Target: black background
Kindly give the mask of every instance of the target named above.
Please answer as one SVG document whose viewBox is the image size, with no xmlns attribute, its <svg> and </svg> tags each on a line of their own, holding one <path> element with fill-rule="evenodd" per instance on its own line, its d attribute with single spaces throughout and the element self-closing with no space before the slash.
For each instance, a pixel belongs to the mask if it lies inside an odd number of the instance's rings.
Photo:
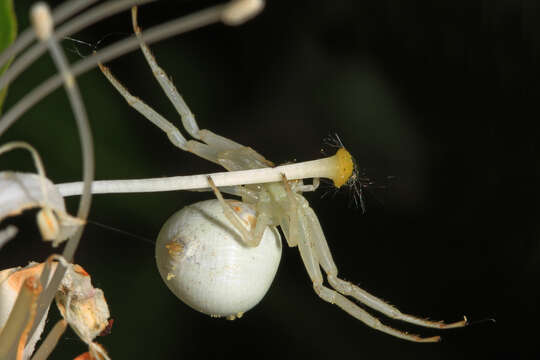
<svg viewBox="0 0 540 360">
<path fill-rule="evenodd" d="M 537 1 L 281 1 L 269 1 L 263 14 L 246 25 L 232 28 L 217 24 L 151 46 L 161 66 L 168 72 L 198 118 L 199 125 L 251 147 L 277 163 L 319 158 L 323 138 L 335 131 L 377 185 L 367 193 L 367 214 L 348 206 L 350 197 L 345 193 L 320 198 L 324 191 L 306 195 L 321 222 L 341 276 L 413 314 L 454 321 L 467 314 L 472 323 L 468 328 L 444 331 L 441 344 L 414 344 L 374 331 L 315 295 L 296 249 L 284 248 L 281 267 L 267 296 L 241 319 L 233 322 L 209 318 L 190 309 L 173 296 L 160 279 L 154 263 L 153 245 L 89 224 L 75 258 L 92 276 L 94 285 L 105 292 L 115 322 L 111 335 L 100 339 L 114 359 L 298 358 L 431 359 L 537 359 L 540 353 L 536 345 L 539 316 L 540 243 L 538 223 L 538 120 L 540 29 Z M 95 137 L 97 179 L 113 179 L 195 174 L 221 170 L 213 165 L 173 147 L 162 133 L 128 106 L 95 69 L 78 78 Z M 1 141 L 26 140 L 35 146 L 43 157 L 49 178 L 58 183 L 81 179 L 79 142 L 70 108 L 62 89 L 38 104 L 8 131 Z M 153 240 L 171 213 L 192 202 L 210 198 L 210 193 L 172 193 L 95 196 L 89 218 Z M 112 71 L 132 91 L 177 125 L 179 119 L 149 71 L 139 51 L 109 63 Z M 10 222 L 21 226 L 20 235 L 0 252 L 1 269 L 24 264 L 30 260 L 43 261 L 52 249 L 40 241 L 31 213 Z M 161 1 L 140 8 L 139 20 L 143 29 L 212 4 L 208 1 Z M 128 11 L 73 36 L 79 40 L 104 46 L 131 34 Z M 50 60 L 45 56 L 10 88 L 6 108 L 55 70 Z M 84 345 L 68 330 L 51 358 L 68 359 L 84 351 Z M 17 152 L 0 157 L 0 169 L 34 171 L 27 153 Z M 73 62 L 90 53 L 90 47 L 66 39 L 63 44 Z M 416 333 L 433 336 L 438 332 L 410 326 L 381 317 L 387 324 Z M 15 1 L 21 28 L 27 27 L 28 1 Z M 78 199 L 68 199 L 68 208 L 75 214 Z M 49 324 L 59 317 L 53 308 Z"/>
</svg>

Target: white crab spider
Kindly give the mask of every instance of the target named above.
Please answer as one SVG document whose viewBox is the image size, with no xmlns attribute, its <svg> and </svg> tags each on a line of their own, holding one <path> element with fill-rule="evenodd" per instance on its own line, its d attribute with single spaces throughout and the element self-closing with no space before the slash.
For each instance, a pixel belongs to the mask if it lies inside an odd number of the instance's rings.
<svg viewBox="0 0 540 360">
<path fill-rule="evenodd" d="M 432 342 L 440 340 L 439 336 L 424 338 L 397 330 L 385 325 L 353 302 L 347 296 L 389 317 L 425 327 L 444 329 L 466 326 L 466 319 L 450 324 L 423 319 L 402 313 L 397 309 L 351 283 L 338 278 L 338 272 L 317 217 L 301 193 L 316 190 L 318 182 L 306 186 L 301 181 L 289 182 L 284 175 L 282 181 L 273 183 L 217 188 L 209 176 L 208 181 L 218 200 L 191 205 L 199 211 L 199 218 L 190 213 L 197 213 L 186 208 L 167 221 L 160 234 L 156 245 L 158 266 L 165 281 L 177 296 L 185 299 L 197 291 L 211 292 L 209 281 L 214 277 L 215 284 L 219 269 L 209 267 L 210 261 L 196 251 L 213 244 L 212 238 L 202 239 L 215 231 L 199 224 L 209 221 L 216 227 L 232 234 L 230 242 L 241 241 L 242 255 L 238 252 L 215 249 L 207 251 L 218 261 L 225 262 L 233 276 L 244 276 L 246 270 L 237 264 L 249 262 L 250 253 L 257 250 L 266 240 L 262 235 L 279 224 L 290 247 L 297 246 L 316 293 L 324 300 L 337 306 L 369 326 L 378 330 L 403 339 L 419 342 Z M 183 99 L 144 43 L 137 22 L 136 8 L 132 8 L 132 16 L 134 31 L 139 39 L 142 51 L 157 80 L 181 116 L 183 127 L 195 140 L 186 140 L 176 127 L 139 99 L 133 96 L 112 75 L 106 67 L 101 66 L 101 70 L 128 103 L 167 134 L 172 143 L 181 149 L 218 164 L 230 171 L 273 167 L 272 163 L 252 149 L 206 130 L 200 130 L 191 112 Z M 208 304 L 198 303 L 195 295 L 188 301 L 192 307 L 213 315 L 225 315 L 231 318 L 242 313 L 264 295 L 268 286 L 260 286 L 260 294 L 248 294 L 252 301 L 243 308 L 228 307 L 226 311 L 218 310 L 231 300 L 221 293 L 214 309 Z M 334 179 L 335 185 L 339 187 L 355 176 L 354 163 L 349 153 L 343 147 L 337 154 L 343 160 Z M 208 271 L 206 277 L 198 272 L 189 270 L 182 261 L 192 258 L 199 262 L 199 268 Z M 242 197 L 243 204 L 238 210 L 222 197 L 221 192 Z M 274 266 L 261 266 L 267 270 L 265 277 L 273 277 L 278 262 L 273 260 Z M 251 212 L 255 213 L 254 219 L 246 221 L 238 212 L 245 214 Z M 324 286 L 321 266 L 325 272 L 332 289 Z M 273 257 L 280 251 L 279 246 L 274 245 L 267 256 Z M 248 259 L 237 260 L 237 256 L 247 256 Z M 233 272 L 237 267 L 241 268 L 238 273 Z"/>
</svg>

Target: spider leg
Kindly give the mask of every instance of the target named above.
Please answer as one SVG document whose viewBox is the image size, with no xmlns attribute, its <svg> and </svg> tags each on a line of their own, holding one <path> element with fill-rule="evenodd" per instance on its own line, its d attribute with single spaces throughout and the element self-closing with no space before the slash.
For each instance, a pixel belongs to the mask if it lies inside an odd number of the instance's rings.
<svg viewBox="0 0 540 360">
<path fill-rule="evenodd" d="M 200 130 L 193 114 L 173 83 L 162 68 L 158 65 L 156 60 L 149 48 L 143 41 L 141 33 L 141 29 L 138 24 L 137 17 L 137 7 L 132 7 L 132 22 L 134 31 L 139 41 L 140 47 L 151 69 L 154 76 L 173 105 L 181 116 L 181 120 L 184 128 L 193 138 L 204 141 L 207 145 L 197 142 L 191 145 L 190 151 L 199 151 L 206 146 L 211 146 L 216 153 L 241 147 L 243 146 L 233 141 L 215 134 L 207 130 Z"/>
<path fill-rule="evenodd" d="M 253 204 L 257 202 L 259 197 L 255 191 L 248 189 L 244 186 L 223 186 L 218 188 L 221 193 L 227 194 L 235 196 L 241 197 L 243 202 L 246 202 L 250 204 Z M 203 192 L 214 191 L 210 186 L 209 188 L 197 189 L 187 190 L 194 192 Z"/>
<path fill-rule="evenodd" d="M 320 261 L 317 250 L 314 243 L 314 236 L 306 209 L 310 209 L 309 205 L 305 199 L 291 191 L 290 187 L 284 176 L 284 182 L 290 206 L 290 214 L 289 235 L 297 243 L 301 257 L 312 282 L 315 291 L 320 298 L 329 303 L 334 304 L 355 318 L 363 322 L 368 326 L 380 331 L 396 337 L 415 342 L 436 342 L 441 340 L 439 336 L 424 338 L 395 329 L 384 324 L 379 320 L 367 312 L 341 294 L 323 285 L 323 279 L 320 267 Z"/>
<path fill-rule="evenodd" d="M 187 141 L 178 129 L 178 128 L 149 106 L 140 99 L 134 96 L 115 78 L 107 67 L 101 64 L 97 64 L 104 75 L 131 107 L 135 108 L 138 112 L 166 133 L 170 141 L 176 146 L 182 150 L 191 152 L 205 159 L 220 164 L 217 160 L 218 156 L 218 149 L 193 140 Z"/>
<path fill-rule="evenodd" d="M 178 128 L 138 98 L 134 96 L 113 76 L 108 68 L 100 64 L 100 69 L 109 81 L 132 107 L 167 134 L 171 142 L 182 150 L 190 152 L 202 158 L 222 166 L 231 171 L 273 166 L 274 165 L 255 151 L 231 140 L 204 129 L 200 130 L 193 114 L 176 88 L 165 72 L 157 63 L 149 48 L 143 41 L 140 28 L 137 23 L 137 9 L 135 6 L 132 10 L 132 20 L 135 33 L 139 40 L 140 47 L 151 69 L 154 76 L 180 115 L 184 129 L 194 138 L 200 141 L 186 139 L 181 133 Z"/>
<path fill-rule="evenodd" d="M 176 146 L 182 150 L 190 152 L 200 157 L 224 167 L 230 171 L 267 167 L 274 165 L 252 149 L 234 142 L 228 139 L 212 133 L 207 130 L 200 130 L 199 133 L 205 143 L 193 140 L 186 140 L 177 128 L 170 122 L 140 99 L 134 96 L 115 78 L 107 67 L 98 63 L 100 69 L 104 75 L 131 107 L 135 108 L 138 112 L 166 133 L 170 141 Z"/>
<path fill-rule="evenodd" d="M 267 227 L 273 225 L 270 216 L 265 212 L 258 212 L 255 222 L 255 226 L 248 230 L 243 223 L 243 221 L 237 213 L 234 207 L 224 199 L 220 191 L 216 186 L 210 176 L 208 176 L 208 182 L 214 193 L 222 206 L 224 214 L 234 227 L 238 230 L 245 245 L 252 247 L 258 246 Z"/>
<path fill-rule="evenodd" d="M 101 71 L 109 81 L 122 96 L 130 106 L 136 109 L 139 113 L 145 117 L 155 125 L 165 132 L 168 137 L 173 144 L 183 150 L 187 151 L 187 146 L 186 148 L 187 141 L 176 127 L 170 122 L 137 97 L 133 96 L 112 74 L 109 69 L 109 68 L 99 63 L 98 65 Z"/>
<path fill-rule="evenodd" d="M 130 93 L 112 74 L 109 69 L 101 64 L 99 66 L 102 72 L 109 81 L 124 98 L 130 106 L 134 108 L 155 125 L 165 132 L 171 142 L 180 149 L 191 152 L 198 156 L 215 163 L 222 165 L 218 159 L 221 152 L 244 148 L 243 146 L 228 139 L 215 134 L 207 130 L 199 130 L 193 114 L 173 84 L 164 71 L 157 63 L 146 44 L 142 40 L 140 28 L 138 27 L 136 18 L 137 14 L 136 8 L 132 8 L 132 14 L 133 24 L 136 35 L 140 40 L 140 46 L 147 61 L 155 77 L 181 116 L 182 123 L 186 131 L 194 138 L 204 141 L 205 143 L 193 140 L 188 141 L 181 133 L 179 129 L 141 100 Z"/>
<path fill-rule="evenodd" d="M 333 288 L 343 295 L 350 296 L 371 308 L 378 311 L 391 318 L 417 325 L 430 328 L 445 329 L 467 326 L 467 319 L 448 324 L 441 321 L 431 321 L 403 313 L 395 307 L 376 297 L 361 288 L 341 279 L 337 277 L 338 273 L 338 269 L 334 262 L 320 224 L 316 215 L 306 202 L 305 214 L 308 224 L 316 252 L 317 252 L 321 265 L 327 274 L 328 281 Z"/>
<path fill-rule="evenodd" d="M 313 178 L 313 180 L 312 184 L 304 184 L 302 183 L 291 186 L 292 191 L 297 193 L 308 192 L 313 192 L 317 190 L 320 184 L 320 179 L 318 178 Z"/>
<path fill-rule="evenodd" d="M 201 130 L 204 139 L 208 141 L 210 145 L 205 144 L 194 140 L 186 140 L 177 127 L 145 103 L 140 99 L 134 96 L 115 78 L 107 67 L 98 63 L 100 69 L 104 75 L 126 101 L 130 106 L 134 108 L 142 115 L 163 131 L 165 132 L 171 142 L 176 146 L 182 150 L 194 153 L 196 155 L 212 162 L 222 165 L 218 159 L 221 152 L 242 146 L 227 139 L 211 133 L 206 130 Z"/>
<path fill-rule="evenodd" d="M 165 93 L 181 116 L 182 122 L 184 127 L 189 134 L 196 139 L 200 139 L 199 134 L 199 128 L 196 122 L 193 114 L 174 85 L 170 80 L 167 75 L 161 67 L 159 67 L 149 49 L 143 41 L 142 42 L 141 30 L 137 22 L 137 8 L 135 5 L 132 9 L 132 23 L 135 34 L 140 41 L 140 46 L 143 53 L 148 62 L 157 81 L 158 81 Z"/>
<path fill-rule="evenodd" d="M 189 151 L 207 160 L 214 162 L 223 166 L 230 171 L 254 168 L 251 164 L 244 168 L 241 159 L 247 158 L 257 162 L 256 167 L 265 167 L 274 165 L 252 149 L 205 129 L 200 129 L 193 114 L 171 80 L 162 68 L 158 65 L 156 60 L 149 48 L 143 41 L 140 28 L 137 21 L 137 7 L 132 7 L 132 21 L 134 31 L 139 40 L 140 47 L 151 69 L 154 76 L 159 83 L 165 93 L 180 115 L 184 129 L 194 138 L 203 141 L 187 141 L 185 150 Z"/>
</svg>

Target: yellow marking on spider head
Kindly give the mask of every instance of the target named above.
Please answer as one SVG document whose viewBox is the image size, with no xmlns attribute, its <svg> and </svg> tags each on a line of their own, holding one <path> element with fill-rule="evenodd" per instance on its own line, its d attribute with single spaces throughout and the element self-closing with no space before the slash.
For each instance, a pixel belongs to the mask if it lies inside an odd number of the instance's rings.
<svg viewBox="0 0 540 360">
<path fill-rule="evenodd" d="M 354 170 L 354 162 L 352 157 L 350 153 L 346 149 L 342 147 L 337 152 L 335 155 L 337 166 L 337 170 L 335 174 L 332 178 L 334 185 L 338 188 L 346 184 L 353 174 Z"/>
</svg>

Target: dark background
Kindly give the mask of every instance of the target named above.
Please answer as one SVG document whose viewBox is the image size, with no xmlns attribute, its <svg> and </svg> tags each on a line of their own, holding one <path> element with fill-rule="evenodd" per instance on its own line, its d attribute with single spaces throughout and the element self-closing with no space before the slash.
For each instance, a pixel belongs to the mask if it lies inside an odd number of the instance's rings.
<svg viewBox="0 0 540 360">
<path fill-rule="evenodd" d="M 335 131 L 377 185 L 367 193 L 367 214 L 348 206 L 350 196 L 345 193 L 321 198 L 324 191 L 305 195 L 318 215 L 342 277 L 391 302 L 405 312 L 453 322 L 466 314 L 472 322 L 468 328 L 446 331 L 441 344 L 414 344 L 374 331 L 315 295 L 296 249 L 284 248 L 281 267 L 267 296 L 241 320 L 231 322 L 202 315 L 185 306 L 166 288 L 155 267 L 153 245 L 89 224 L 75 258 L 92 276 L 94 285 L 105 292 L 115 323 L 111 335 L 98 339 L 115 359 L 299 358 L 428 359 L 538 359 L 540 354 L 536 345 L 539 316 L 540 243 L 538 221 L 538 118 L 540 33 L 539 6 L 536 0 L 510 1 L 269 1 L 262 15 L 238 29 L 217 24 L 151 46 L 160 64 L 168 71 L 203 127 L 252 147 L 276 163 L 309 160 L 319 157 L 323 138 Z M 95 137 L 97 179 L 137 178 L 204 173 L 221 169 L 172 146 L 162 133 L 128 106 L 96 69 L 78 78 Z M 1 140 L 26 140 L 35 146 L 43 157 L 49 178 L 56 182 L 76 181 L 81 177 L 79 142 L 70 108 L 62 89 L 35 106 Z M 94 196 L 90 219 L 154 240 L 166 218 L 185 205 L 213 197 L 205 193 L 171 193 Z M 180 121 L 148 69 L 139 51 L 109 63 L 112 71 L 136 94 L 178 125 Z M 0 252 L 1 269 L 24 264 L 30 260 L 43 261 L 52 249 L 40 241 L 31 213 L 10 222 L 20 225 L 21 234 Z M 214 3 L 209 1 L 162 1 L 140 8 L 140 23 L 143 29 Z M 130 35 L 130 17 L 127 11 L 73 37 L 91 43 L 111 43 Z M 10 88 L 6 108 L 55 70 L 48 56 L 37 63 Z M 73 331 L 66 332 L 52 358 L 69 359 L 85 350 Z M 17 152 L 0 157 L 0 169 L 34 171 L 27 153 Z M 91 52 L 89 47 L 67 40 L 62 42 L 72 61 Z M 410 326 L 381 317 L 387 324 L 416 333 L 435 335 L 436 331 Z M 28 0 L 15 2 L 21 28 L 27 27 Z M 76 213 L 77 199 L 67 200 L 71 212 Z M 49 324 L 59 317 L 53 308 Z"/>
</svg>

